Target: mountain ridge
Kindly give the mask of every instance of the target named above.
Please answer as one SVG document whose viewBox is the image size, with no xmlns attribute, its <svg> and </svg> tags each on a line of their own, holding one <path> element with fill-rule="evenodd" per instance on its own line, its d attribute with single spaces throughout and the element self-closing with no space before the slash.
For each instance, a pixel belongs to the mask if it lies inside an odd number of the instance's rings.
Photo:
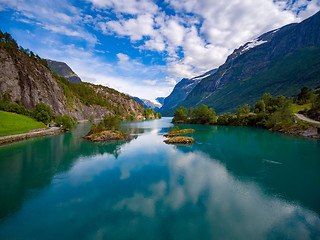
<svg viewBox="0 0 320 240">
<path fill-rule="evenodd" d="M 37 103 L 42 102 L 51 107 L 53 115 L 62 115 L 67 114 L 79 120 L 89 119 L 91 117 L 98 119 L 102 118 L 106 115 L 115 115 L 139 119 L 144 119 L 144 110 L 143 106 L 126 95 L 110 88 L 83 82 L 79 83 L 71 83 L 50 71 L 45 60 L 40 58 L 38 55 L 30 54 L 17 44 L 10 34 L 0 32 L 1 37 L 0 46 L 0 95 L 8 94 L 11 101 L 16 101 L 28 109 L 33 109 Z"/>
<path fill-rule="evenodd" d="M 290 24 L 263 34 L 254 40 L 243 45 L 235 50 L 226 60 L 224 64 L 220 66 L 217 72 L 203 79 L 195 86 L 182 103 L 177 106 L 182 105 L 186 107 L 198 107 L 204 104 L 215 109 L 217 113 L 221 113 L 229 111 L 234 112 L 237 106 L 247 103 L 252 104 L 265 92 L 269 92 L 275 95 L 284 95 L 288 97 L 296 95 L 303 86 L 314 88 L 318 86 L 320 82 L 319 76 L 320 72 L 318 52 L 317 48 L 320 47 L 320 11 L 313 16 L 299 23 Z M 307 68 L 308 64 L 313 67 L 313 73 L 309 73 Z M 308 62 L 298 60 L 302 55 Z M 269 78 L 277 78 L 279 82 L 277 82 Z M 276 68 L 279 74 L 282 78 L 277 77 Z M 301 62 L 300 66 L 294 63 Z M 246 86 L 250 91 L 245 90 Z M 269 77 L 268 72 L 271 74 Z"/>
<path fill-rule="evenodd" d="M 177 106 L 185 100 L 187 96 L 200 81 L 205 78 L 212 74 L 213 74 L 218 70 L 216 69 L 212 69 L 212 70 L 205 72 L 205 73 L 195 77 L 188 79 L 190 78 L 185 78 L 176 84 L 174 88 L 168 97 L 165 98 L 164 101 L 163 105 L 160 110 L 161 113 L 165 115 L 170 115 L 170 113 L 173 114 L 173 112 L 171 109 Z"/>
<path fill-rule="evenodd" d="M 52 72 L 56 72 L 59 76 L 63 77 L 68 81 L 74 83 L 78 83 L 82 82 L 81 78 L 69 67 L 66 63 L 49 59 L 46 59 L 48 65 Z"/>
</svg>

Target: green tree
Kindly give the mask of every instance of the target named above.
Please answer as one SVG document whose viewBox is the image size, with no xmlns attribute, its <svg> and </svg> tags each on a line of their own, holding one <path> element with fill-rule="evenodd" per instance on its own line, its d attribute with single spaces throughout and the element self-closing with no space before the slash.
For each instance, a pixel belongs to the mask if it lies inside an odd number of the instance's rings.
<svg viewBox="0 0 320 240">
<path fill-rule="evenodd" d="M 62 123 L 63 129 L 68 130 L 72 129 L 72 128 L 74 124 L 74 122 L 71 117 L 67 114 L 66 114 L 62 116 Z"/>
<path fill-rule="evenodd" d="M 58 127 L 62 127 L 60 126 L 63 125 L 63 117 L 59 115 L 58 115 L 54 117 L 54 120 L 56 124 L 54 124 Z"/>
<path fill-rule="evenodd" d="M 301 105 L 306 104 L 309 99 L 310 99 L 311 95 L 311 93 L 307 87 L 303 87 L 302 89 L 301 87 L 300 93 L 298 95 L 297 100 L 297 104 Z"/>
<path fill-rule="evenodd" d="M 157 119 L 161 119 L 162 117 L 162 116 L 158 111 L 155 115 L 155 116 Z"/>
<path fill-rule="evenodd" d="M 51 121 L 52 115 L 51 108 L 44 103 L 42 102 L 38 103 L 37 102 L 35 109 L 33 111 L 33 115 L 36 120 L 39 121 L 44 122 L 42 123 L 47 124 Z"/>
<path fill-rule="evenodd" d="M 257 101 L 254 107 L 254 113 L 258 114 L 259 113 L 264 113 L 265 111 L 265 104 L 263 100 L 259 100 L 258 103 Z"/>
<path fill-rule="evenodd" d="M 265 104 L 266 109 L 267 108 L 274 105 L 274 100 L 270 93 L 265 93 L 262 98 L 262 100 Z"/>
<path fill-rule="evenodd" d="M 120 121 L 118 117 L 116 116 L 105 116 L 105 118 L 101 121 L 103 126 L 104 127 L 108 130 L 120 130 Z"/>
<path fill-rule="evenodd" d="M 174 119 L 172 120 L 177 121 L 186 121 L 188 118 L 188 112 L 186 108 L 182 106 L 174 112 Z"/>
</svg>

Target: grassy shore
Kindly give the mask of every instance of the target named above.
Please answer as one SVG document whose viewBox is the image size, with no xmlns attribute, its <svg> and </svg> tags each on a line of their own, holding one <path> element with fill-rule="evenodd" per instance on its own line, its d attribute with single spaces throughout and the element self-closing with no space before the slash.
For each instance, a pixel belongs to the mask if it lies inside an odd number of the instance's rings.
<svg viewBox="0 0 320 240">
<path fill-rule="evenodd" d="M 5 136 L 17 134 L 26 133 L 33 129 L 45 128 L 46 126 L 42 123 L 35 120 L 31 118 L 26 116 L 8 112 L 0 111 L 0 137 Z"/>
<path fill-rule="evenodd" d="M 298 113 L 299 111 L 306 110 L 304 109 L 310 110 L 312 105 L 311 103 L 308 103 L 303 105 L 293 104 L 291 105 L 293 113 Z"/>
</svg>

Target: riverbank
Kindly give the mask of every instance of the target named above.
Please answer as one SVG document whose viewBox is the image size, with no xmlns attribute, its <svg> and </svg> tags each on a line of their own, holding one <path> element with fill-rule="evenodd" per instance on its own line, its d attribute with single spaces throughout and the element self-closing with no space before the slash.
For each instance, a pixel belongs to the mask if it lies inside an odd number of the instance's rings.
<svg viewBox="0 0 320 240">
<path fill-rule="evenodd" d="M 28 133 L 12 135 L 1 137 L 0 138 L 0 145 L 6 144 L 19 141 L 37 137 L 53 135 L 60 133 L 63 131 L 62 128 L 58 127 L 50 127 L 52 128 L 48 128 L 32 130 Z"/>
</svg>

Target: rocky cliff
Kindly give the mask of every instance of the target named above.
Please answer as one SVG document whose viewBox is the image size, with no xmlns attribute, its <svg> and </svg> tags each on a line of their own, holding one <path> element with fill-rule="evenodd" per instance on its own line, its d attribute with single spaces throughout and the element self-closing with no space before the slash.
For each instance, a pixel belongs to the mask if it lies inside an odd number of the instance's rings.
<svg viewBox="0 0 320 240">
<path fill-rule="evenodd" d="M 106 115 L 111 115 L 116 114 L 123 117 L 129 116 L 139 119 L 143 119 L 144 110 L 143 106 L 126 95 L 115 90 L 102 86 L 98 86 L 88 83 L 70 83 L 59 77 L 54 75 L 47 67 L 40 63 L 43 60 L 36 56 L 29 56 L 22 51 L 18 49 L 15 42 L 14 46 L 8 45 L 8 43 L 2 42 L 0 48 L 0 94 L 8 93 L 12 101 L 18 101 L 28 109 L 34 108 L 37 103 L 43 102 L 51 107 L 53 114 L 58 115 L 68 114 L 80 120 L 92 118 L 102 118 Z"/>
</svg>

